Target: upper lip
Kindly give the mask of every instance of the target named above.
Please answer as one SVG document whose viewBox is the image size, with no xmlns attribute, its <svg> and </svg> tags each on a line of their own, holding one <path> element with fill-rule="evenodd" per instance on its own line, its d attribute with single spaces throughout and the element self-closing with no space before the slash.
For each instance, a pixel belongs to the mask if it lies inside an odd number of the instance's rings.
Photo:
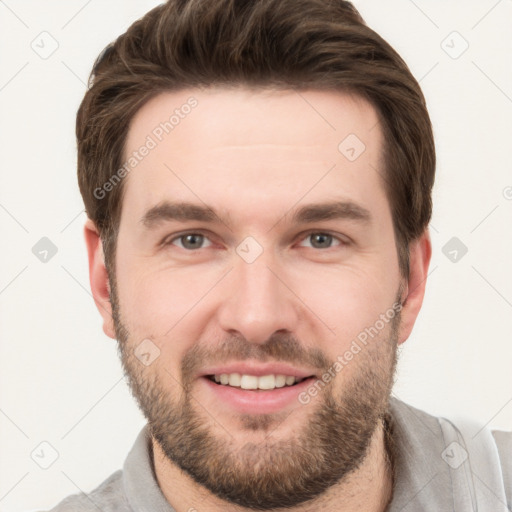
<svg viewBox="0 0 512 512">
<path fill-rule="evenodd" d="M 243 362 L 234 362 L 216 366 L 209 367 L 202 370 L 200 376 L 227 374 L 235 373 L 258 376 L 271 375 L 277 375 L 294 376 L 300 378 L 304 378 L 314 376 L 314 372 L 306 369 L 298 368 L 288 364 L 275 362 L 263 364 L 249 361 Z"/>
</svg>

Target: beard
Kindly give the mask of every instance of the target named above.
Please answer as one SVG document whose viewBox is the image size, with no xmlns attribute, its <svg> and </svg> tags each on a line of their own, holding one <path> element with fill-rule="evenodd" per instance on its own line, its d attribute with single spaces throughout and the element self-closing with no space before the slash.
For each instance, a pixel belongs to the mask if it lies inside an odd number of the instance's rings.
<svg viewBox="0 0 512 512">
<path fill-rule="evenodd" d="M 365 345 L 349 364 L 352 374 L 337 394 L 333 388 L 339 377 L 326 384 L 312 401 L 306 420 L 299 420 L 293 437 L 286 439 L 273 439 L 272 434 L 282 421 L 292 422 L 302 404 L 288 414 L 247 414 L 238 416 L 241 428 L 268 433 L 261 442 L 248 442 L 241 446 L 236 444 L 236 437 L 215 421 L 204 405 L 193 394 L 194 382 L 200 369 L 207 365 L 233 360 L 281 361 L 318 368 L 321 375 L 334 365 L 319 349 L 304 349 L 293 336 L 278 331 L 264 344 L 251 344 L 242 337 L 231 336 L 218 346 L 212 347 L 196 344 L 182 358 L 180 382 L 160 365 L 158 373 L 142 365 L 133 353 L 136 344 L 122 320 L 115 284 L 111 279 L 111 301 L 119 353 L 131 391 L 146 419 L 153 440 L 157 442 L 168 460 L 190 476 L 195 482 L 226 502 L 255 510 L 268 510 L 293 507 L 318 497 L 334 485 L 348 479 L 363 463 L 375 432 L 388 415 L 389 400 L 395 377 L 400 316 L 399 310 L 385 328 Z M 169 390 L 174 382 L 180 398 L 173 398 Z M 388 459 L 393 460 L 393 453 L 387 453 Z"/>
</svg>

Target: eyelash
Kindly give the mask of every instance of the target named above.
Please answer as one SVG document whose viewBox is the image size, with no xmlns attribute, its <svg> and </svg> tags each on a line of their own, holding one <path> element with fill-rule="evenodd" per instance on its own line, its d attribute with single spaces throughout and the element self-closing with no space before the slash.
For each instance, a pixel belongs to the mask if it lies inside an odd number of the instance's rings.
<svg viewBox="0 0 512 512">
<path fill-rule="evenodd" d="M 301 241 L 305 239 L 314 234 L 318 234 L 330 236 L 335 240 L 339 241 L 339 245 L 336 247 L 341 247 L 350 245 L 350 242 L 328 231 L 312 230 L 302 234 Z M 164 247 L 172 245 L 174 241 L 181 239 L 189 235 L 200 235 L 207 239 L 211 241 L 206 234 L 200 231 L 189 231 L 177 235 L 170 239 L 166 238 L 162 241 L 160 245 Z M 183 247 L 183 250 L 190 252 L 196 252 L 205 247 L 197 249 L 187 249 Z M 322 251 L 326 251 L 335 247 L 337 246 L 321 249 L 316 250 Z M 311 248 L 315 249 L 314 247 Z"/>
</svg>

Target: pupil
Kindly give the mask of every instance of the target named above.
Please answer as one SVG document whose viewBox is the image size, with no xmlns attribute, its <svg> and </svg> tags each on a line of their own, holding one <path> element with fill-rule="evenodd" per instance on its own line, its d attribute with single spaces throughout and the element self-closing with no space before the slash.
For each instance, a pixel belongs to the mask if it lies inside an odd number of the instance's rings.
<svg viewBox="0 0 512 512">
<path fill-rule="evenodd" d="M 326 239 L 329 242 L 332 237 L 332 236 L 328 234 L 324 234 L 320 233 L 321 234 L 317 234 L 313 235 L 314 239 L 320 240 L 320 244 L 322 244 L 322 239 L 324 239 L 324 244 Z"/>
<path fill-rule="evenodd" d="M 192 245 L 193 249 L 194 247 L 194 245 L 201 245 L 199 241 L 199 244 L 194 244 L 194 239 L 201 239 L 202 235 L 195 235 L 191 234 L 193 235 L 186 235 L 185 238 L 186 242 L 185 245 L 188 245 L 186 244 Z M 192 242 L 193 243 L 189 244 L 189 240 L 192 240 Z"/>
</svg>

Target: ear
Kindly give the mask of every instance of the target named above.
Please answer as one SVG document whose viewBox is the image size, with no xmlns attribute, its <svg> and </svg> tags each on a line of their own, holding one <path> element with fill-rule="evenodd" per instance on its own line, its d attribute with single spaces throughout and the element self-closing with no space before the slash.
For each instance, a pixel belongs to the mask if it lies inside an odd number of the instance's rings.
<svg viewBox="0 0 512 512">
<path fill-rule="evenodd" d="M 84 235 L 88 253 L 90 286 L 95 303 L 103 319 L 103 330 L 105 334 L 111 338 L 116 339 L 115 331 L 112 316 L 112 310 L 110 300 L 110 284 L 105 264 L 102 243 L 99 232 L 94 223 L 91 219 L 87 219 L 84 228 Z"/>
<path fill-rule="evenodd" d="M 418 239 L 411 242 L 409 246 L 409 258 L 410 264 L 409 277 L 405 284 L 405 288 L 402 297 L 401 323 L 398 344 L 401 344 L 407 340 L 410 335 L 422 305 L 425 291 L 426 283 L 432 250 L 430 236 L 428 227 Z"/>
</svg>

